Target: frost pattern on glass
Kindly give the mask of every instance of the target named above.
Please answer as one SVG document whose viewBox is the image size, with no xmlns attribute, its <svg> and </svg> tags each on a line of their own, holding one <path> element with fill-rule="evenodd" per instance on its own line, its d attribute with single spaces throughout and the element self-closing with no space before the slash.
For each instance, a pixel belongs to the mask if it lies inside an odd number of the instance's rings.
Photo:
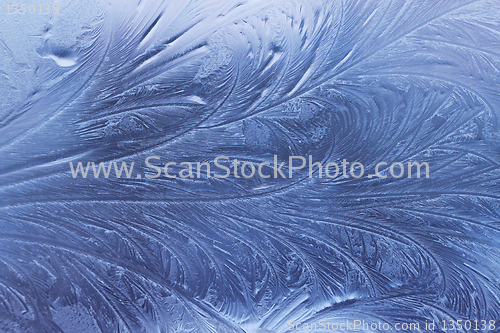
<svg viewBox="0 0 500 333">
<path fill-rule="evenodd" d="M 426 320 L 492 320 L 500 327 L 500 138 L 498 124 L 500 108 L 500 4 L 496 1 L 429 0 L 401 1 L 271 1 L 123 1 L 113 0 L 101 2 L 102 12 L 87 25 L 63 18 L 53 24 L 68 33 L 78 31 L 71 45 L 59 42 L 57 33 L 47 35 L 48 28 L 23 27 L 22 34 L 41 35 L 46 41 L 37 47 L 38 66 L 33 75 L 11 49 L 0 39 L 0 52 L 15 69 L 1 71 L 0 160 L 0 332 L 286 332 L 288 323 L 357 320 L 388 323 L 413 322 L 425 327 Z M 206 161 L 222 155 L 245 161 L 285 161 L 290 156 L 313 156 L 316 162 L 360 161 L 371 171 L 379 161 L 393 162 L 428 161 L 431 167 L 431 179 L 309 178 L 307 167 L 290 179 L 235 178 L 219 179 L 137 179 L 71 178 L 68 161 L 135 162 L 134 173 L 155 174 L 141 162 L 148 156 L 159 156 L 161 161 Z M 21 104 L 6 102 L 23 87 L 31 89 Z M 89 2 L 81 11 L 96 7 Z"/>
</svg>

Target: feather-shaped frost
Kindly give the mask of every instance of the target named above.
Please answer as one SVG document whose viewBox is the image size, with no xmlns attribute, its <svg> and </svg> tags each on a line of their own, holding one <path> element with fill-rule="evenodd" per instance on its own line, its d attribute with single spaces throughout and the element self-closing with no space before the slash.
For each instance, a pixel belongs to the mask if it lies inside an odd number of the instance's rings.
<svg viewBox="0 0 500 333">
<path fill-rule="evenodd" d="M 292 323 L 360 321 L 388 323 L 418 323 L 422 332 L 430 321 L 486 321 L 486 332 L 497 332 L 500 325 L 500 193 L 499 182 L 500 34 L 499 3 L 494 1 L 421 0 L 407 1 L 212 1 L 200 1 L 101 1 L 101 13 L 70 48 L 61 51 L 49 35 L 40 53 L 37 85 L 24 103 L 0 111 L 0 331 L 13 332 L 286 332 Z M 359 161 L 370 171 L 380 162 L 429 162 L 430 178 L 345 178 L 309 177 L 309 170 L 296 171 L 293 178 L 135 178 L 135 173 L 152 176 L 155 172 L 143 163 L 148 156 L 157 156 L 161 162 L 174 161 L 206 162 L 220 155 L 251 162 L 273 161 L 275 154 L 280 163 L 292 156 L 313 156 L 317 162 Z M 136 162 L 132 178 L 72 178 L 68 162 Z"/>
</svg>

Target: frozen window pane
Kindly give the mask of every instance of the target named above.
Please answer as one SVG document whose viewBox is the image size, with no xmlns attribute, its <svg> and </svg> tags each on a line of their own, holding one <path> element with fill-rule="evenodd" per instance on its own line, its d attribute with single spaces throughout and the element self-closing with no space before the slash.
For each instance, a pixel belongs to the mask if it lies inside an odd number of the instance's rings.
<svg viewBox="0 0 500 333">
<path fill-rule="evenodd" d="M 500 195 L 499 178 L 500 4 L 493 1 L 430 0 L 400 1 L 292 1 L 211 1 L 71 1 L 43 4 L 3 3 L 0 12 L 0 284 L 0 332 L 283 332 L 296 330 L 421 331 L 497 331 L 500 324 Z"/>
</svg>

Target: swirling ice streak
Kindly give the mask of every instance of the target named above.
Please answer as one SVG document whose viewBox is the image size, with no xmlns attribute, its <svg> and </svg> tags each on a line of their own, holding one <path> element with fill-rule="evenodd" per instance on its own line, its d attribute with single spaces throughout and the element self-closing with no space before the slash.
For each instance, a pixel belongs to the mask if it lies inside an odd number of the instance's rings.
<svg viewBox="0 0 500 333">
<path fill-rule="evenodd" d="M 0 330 L 8 332 L 285 332 L 289 323 L 354 320 L 421 323 L 446 320 L 500 321 L 499 149 L 498 138 L 500 35 L 499 5 L 493 1 L 259 1 L 206 1 L 102 1 L 102 14 L 82 36 L 70 56 L 76 59 L 72 66 L 62 68 L 52 61 L 40 75 L 40 87 L 18 108 L 0 112 Z M 431 179 L 308 178 L 308 170 L 297 171 L 293 178 L 159 179 L 71 178 L 68 161 L 136 162 L 137 173 L 155 173 L 138 162 L 155 155 L 162 161 L 204 162 L 223 155 L 245 161 L 286 161 L 289 156 L 312 156 L 320 162 L 359 161 L 371 171 L 379 161 L 396 162 L 427 161 L 431 167 Z"/>
</svg>

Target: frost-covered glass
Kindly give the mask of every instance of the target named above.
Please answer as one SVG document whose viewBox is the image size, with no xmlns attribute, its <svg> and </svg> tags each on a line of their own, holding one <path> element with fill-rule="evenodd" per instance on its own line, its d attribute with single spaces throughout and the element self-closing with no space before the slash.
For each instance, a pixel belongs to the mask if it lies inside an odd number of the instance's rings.
<svg viewBox="0 0 500 333">
<path fill-rule="evenodd" d="M 415 331 L 499 332 L 500 321 L 500 1 L 425 0 L 252 0 L 149 0 L 66 0 L 46 3 L 1 3 L 0 25 L 0 333 L 216 332 L 221 333 L 356 330 L 362 332 Z"/>
</svg>

